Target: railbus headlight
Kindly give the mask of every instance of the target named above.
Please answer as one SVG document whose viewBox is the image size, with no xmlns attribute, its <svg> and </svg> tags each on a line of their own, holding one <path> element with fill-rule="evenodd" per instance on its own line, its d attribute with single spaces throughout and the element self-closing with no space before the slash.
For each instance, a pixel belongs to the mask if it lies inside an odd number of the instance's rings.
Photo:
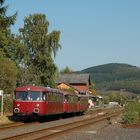
<svg viewBox="0 0 140 140">
<path fill-rule="evenodd" d="M 34 113 L 39 113 L 39 108 L 34 108 Z"/>
<path fill-rule="evenodd" d="M 20 109 L 18 108 L 14 108 L 14 113 L 19 113 Z"/>
</svg>

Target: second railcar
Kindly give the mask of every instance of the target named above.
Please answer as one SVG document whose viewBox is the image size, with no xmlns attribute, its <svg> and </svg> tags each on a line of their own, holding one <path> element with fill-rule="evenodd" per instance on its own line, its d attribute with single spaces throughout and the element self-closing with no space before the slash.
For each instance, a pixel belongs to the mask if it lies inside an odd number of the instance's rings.
<svg viewBox="0 0 140 140">
<path fill-rule="evenodd" d="M 79 111 L 78 106 L 79 102 L 78 101 L 78 96 L 75 94 L 69 93 L 65 93 L 64 96 L 64 113 L 74 113 Z"/>
<path fill-rule="evenodd" d="M 78 96 L 79 100 L 79 112 L 82 113 L 88 109 L 88 101 L 89 97 L 86 95 L 80 95 Z"/>
</svg>

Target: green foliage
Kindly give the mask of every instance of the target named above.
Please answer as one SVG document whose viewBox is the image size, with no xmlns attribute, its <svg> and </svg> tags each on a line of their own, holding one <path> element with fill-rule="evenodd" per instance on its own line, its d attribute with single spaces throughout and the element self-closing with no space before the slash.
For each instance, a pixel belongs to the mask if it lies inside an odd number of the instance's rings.
<svg viewBox="0 0 140 140">
<path fill-rule="evenodd" d="M 51 87 L 55 85 L 55 80 L 57 69 L 53 61 L 53 55 L 55 58 L 55 56 L 57 52 L 60 47 L 59 41 L 60 39 L 60 31 L 53 31 L 50 33 L 48 33 L 48 29 L 49 23 L 47 20 L 45 15 L 43 14 L 33 14 L 35 15 L 30 15 L 24 19 L 24 27 L 19 30 L 21 34 L 21 39 L 24 46 L 25 46 L 24 53 L 22 53 L 22 51 L 23 49 L 20 50 L 20 53 L 22 57 L 22 66 L 25 66 L 21 69 L 28 75 L 24 75 L 28 77 L 25 77 L 26 80 L 22 79 L 20 79 L 24 77 L 20 77 L 19 80 L 19 84 L 22 85 L 27 83 L 31 83 L 33 84 L 47 86 L 47 85 L 51 86 Z M 26 81 L 26 83 L 21 83 L 24 81 Z"/>
<path fill-rule="evenodd" d="M 111 64 L 107 64 L 99 66 L 89 68 L 82 71 L 80 72 L 85 73 L 89 73 L 91 77 L 92 81 L 94 81 L 96 84 L 96 89 L 113 90 L 115 90 L 126 89 L 124 90 L 140 94 L 140 68 L 126 64 L 122 64 L 112 63 Z"/>
<path fill-rule="evenodd" d="M 0 25 L 1 29 L 6 29 L 10 27 L 10 26 L 14 24 L 16 17 L 17 13 L 13 14 L 15 15 L 10 16 L 6 16 L 6 13 L 8 6 L 4 6 L 4 4 L 5 0 L 1 0 L 0 3 Z"/>
<path fill-rule="evenodd" d="M 11 16 L 8 16 L 6 15 L 7 9 L 9 7 L 5 6 L 4 5 L 5 0 L 1 0 L 0 3 L 0 50 L 4 52 L 5 53 L 7 57 L 11 57 L 11 53 L 9 52 L 12 52 L 14 49 L 15 39 L 13 34 L 11 33 L 10 26 L 13 25 L 16 19 L 17 12 L 16 14 L 15 12 L 15 14 Z"/>
<path fill-rule="evenodd" d="M 104 96 L 104 104 L 108 104 L 110 101 L 110 100 L 109 96 Z"/>
<path fill-rule="evenodd" d="M 140 103 L 138 102 L 128 102 L 130 103 L 126 104 L 125 109 L 125 111 L 122 117 L 122 123 L 129 124 L 140 123 Z"/>
<path fill-rule="evenodd" d="M 72 73 L 73 71 L 71 68 L 67 67 L 61 70 L 60 71 L 61 75 L 62 74 Z"/>
<path fill-rule="evenodd" d="M 63 89 L 63 91 L 65 91 L 69 93 L 75 93 L 74 89 L 70 88 L 68 89 Z"/>
<path fill-rule="evenodd" d="M 11 94 L 12 94 L 16 86 L 17 75 L 18 71 L 16 64 L 14 62 L 7 58 L 2 58 L 1 52 L 0 55 L 1 56 L 0 59 L 0 89 L 4 90 L 4 93 Z"/>
<path fill-rule="evenodd" d="M 5 98 L 4 99 L 3 106 L 4 108 L 3 109 L 4 113 L 9 112 L 7 113 L 12 112 L 13 102 L 12 98 L 7 97 Z M 1 97 L 0 99 L 0 109 L 1 107 Z"/>
<path fill-rule="evenodd" d="M 18 36 L 12 34 L 10 27 L 14 24 L 16 19 L 17 13 L 11 16 L 7 16 L 6 13 L 8 8 L 9 7 L 4 5 L 5 0 L 0 0 L 0 69 L 1 67 L 0 76 L 0 89 L 4 90 L 4 94 L 12 94 L 17 84 L 18 86 L 30 84 L 42 85 L 44 86 L 48 85 L 52 87 L 55 85 L 55 80 L 57 69 L 56 65 L 55 65 L 53 60 L 59 48 L 61 48 L 60 43 L 59 45 L 60 35 L 60 31 L 53 31 L 50 33 L 48 33 L 48 29 L 49 23 L 46 18 L 47 17 L 43 14 L 37 14 L 31 15 L 25 18 L 24 23 L 24 27 L 20 29 L 20 35 Z M 6 101 L 4 106 L 8 106 L 10 104 L 5 104 L 10 101 Z"/>
<path fill-rule="evenodd" d="M 105 96 L 104 97 L 104 103 L 107 104 L 110 102 L 117 102 L 121 105 L 123 106 L 128 100 L 128 97 L 124 95 L 120 94 L 122 93 L 117 93 L 113 92 L 112 93 Z"/>
<path fill-rule="evenodd" d="M 8 98 L 5 98 L 4 103 L 4 112 L 12 112 L 12 111 L 13 107 L 12 109 L 13 103 L 12 99 Z"/>
<path fill-rule="evenodd" d="M 13 91 L 16 85 L 17 73 L 18 72 L 17 67 L 14 61 L 11 60 L 14 60 L 15 53 L 16 47 L 15 49 L 16 44 L 15 46 L 16 43 L 14 35 L 12 34 L 10 30 L 10 26 L 14 24 L 16 16 L 17 13 L 16 13 L 13 15 L 8 17 L 6 14 L 8 6 L 4 6 L 4 4 L 5 0 L 1 0 L 0 3 L 0 70 L 0 89 L 4 90 L 4 93 L 11 94 Z"/>
<path fill-rule="evenodd" d="M 95 92 L 96 92 L 95 89 L 96 89 L 95 85 L 96 84 L 91 81 L 91 85 L 89 85 L 89 90 Z"/>
</svg>

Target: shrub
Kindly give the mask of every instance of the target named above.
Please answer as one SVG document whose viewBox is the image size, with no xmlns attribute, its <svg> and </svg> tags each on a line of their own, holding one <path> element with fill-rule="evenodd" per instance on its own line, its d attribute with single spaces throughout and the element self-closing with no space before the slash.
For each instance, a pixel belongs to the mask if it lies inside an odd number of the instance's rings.
<svg viewBox="0 0 140 140">
<path fill-rule="evenodd" d="M 4 101 L 4 112 L 9 112 L 7 113 L 12 112 L 13 105 L 12 101 L 13 100 L 9 98 L 5 98 Z"/>
<path fill-rule="evenodd" d="M 4 98 L 3 109 L 4 113 L 11 113 L 12 112 L 13 102 L 12 104 L 12 99 L 10 98 Z M 1 107 L 1 99 L 0 101 L 0 109 Z"/>
<path fill-rule="evenodd" d="M 122 123 L 127 124 L 129 124 L 140 123 L 140 103 L 136 102 L 132 102 L 128 103 L 125 107 L 125 111 L 122 117 Z"/>
</svg>

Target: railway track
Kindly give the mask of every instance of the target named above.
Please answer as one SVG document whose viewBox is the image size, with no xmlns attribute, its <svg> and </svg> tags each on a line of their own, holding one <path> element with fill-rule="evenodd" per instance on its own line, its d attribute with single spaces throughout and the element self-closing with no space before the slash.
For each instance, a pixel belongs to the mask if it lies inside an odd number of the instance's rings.
<svg viewBox="0 0 140 140">
<path fill-rule="evenodd" d="M 29 126 L 30 125 L 37 124 L 39 122 L 34 122 L 26 123 L 18 122 L 16 123 L 12 123 L 4 125 L 0 127 L 0 131 L 7 130 L 7 129 L 11 129 L 24 126 Z"/>
<path fill-rule="evenodd" d="M 122 113 L 123 109 L 119 110 L 115 112 L 115 111 L 93 117 L 94 116 L 78 121 L 74 122 L 61 125 L 52 127 L 39 130 L 27 133 L 16 135 L 17 136 L 8 137 L 2 140 L 20 140 L 18 139 L 23 140 L 21 139 L 26 140 L 24 139 L 29 140 L 46 140 L 54 138 L 59 136 L 60 135 L 61 135 L 70 131 L 72 131 L 79 128 L 86 127 L 84 126 L 89 125 L 105 120 L 110 120 L 112 118 L 117 116 Z"/>
<path fill-rule="evenodd" d="M 0 126 L 0 131 L 3 130 L 10 128 L 13 128 L 19 126 L 21 126 L 25 123 L 18 122 L 20 123 L 11 123 L 3 125 Z"/>
<path fill-rule="evenodd" d="M 20 127 L 25 126 L 32 125 L 37 123 L 39 122 L 27 122 L 29 123 L 15 122 L 17 123 L 13 123 L 5 124 L 0 126 L 0 131 L 2 131 L 8 129 Z M 110 109 L 97 109 L 99 110 L 95 110 L 94 113 L 99 113 L 99 112 L 106 111 L 106 112 Z M 88 113 L 91 114 L 94 112 L 92 112 Z"/>
</svg>

